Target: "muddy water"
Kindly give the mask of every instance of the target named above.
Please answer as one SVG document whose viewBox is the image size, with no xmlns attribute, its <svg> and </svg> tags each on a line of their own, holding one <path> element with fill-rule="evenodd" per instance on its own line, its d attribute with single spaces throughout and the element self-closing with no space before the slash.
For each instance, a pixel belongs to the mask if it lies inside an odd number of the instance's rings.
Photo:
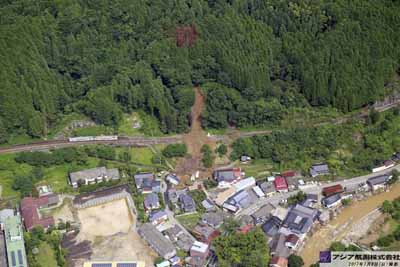
<svg viewBox="0 0 400 267">
<path fill-rule="evenodd" d="M 392 200 L 400 196 L 400 184 L 398 183 L 393 186 L 389 192 L 384 192 L 370 197 L 364 200 L 353 203 L 351 206 L 344 208 L 340 214 L 326 226 L 317 231 L 314 235 L 307 240 L 304 248 L 300 254 L 303 257 L 305 264 L 304 266 L 308 266 L 318 260 L 319 256 L 319 251 L 323 250 L 329 247 L 332 242 L 335 241 L 341 240 L 351 229 L 352 224 L 358 221 L 382 204 L 384 200 Z"/>
</svg>

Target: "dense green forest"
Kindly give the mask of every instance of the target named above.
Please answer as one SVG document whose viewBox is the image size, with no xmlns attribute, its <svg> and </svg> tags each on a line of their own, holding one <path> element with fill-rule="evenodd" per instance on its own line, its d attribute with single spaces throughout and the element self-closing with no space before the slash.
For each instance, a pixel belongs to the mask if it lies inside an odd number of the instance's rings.
<svg viewBox="0 0 400 267">
<path fill-rule="evenodd" d="M 192 85 L 201 85 L 207 94 L 207 108 L 203 115 L 203 126 L 214 128 L 226 127 L 228 122 L 237 125 L 257 125 L 279 120 L 287 107 L 332 106 L 346 112 L 362 106 L 382 97 L 385 93 L 384 86 L 399 68 L 400 58 L 400 2 L 391 0 L 376 1 L 372 0 L 213 0 L 206 1 L 194 0 L 119 0 L 111 1 L 71 0 L 45 1 L 23 0 L 4 0 L 0 9 L 0 56 L 2 64 L 0 74 L 0 142 L 5 142 L 11 134 L 28 134 L 34 137 L 44 136 L 64 115 L 75 111 L 84 114 L 101 124 L 117 127 L 123 112 L 142 110 L 158 119 L 161 131 L 165 133 L 185 131 L 189 124 L 189 111 L 193 101 Z"/>
</svg>

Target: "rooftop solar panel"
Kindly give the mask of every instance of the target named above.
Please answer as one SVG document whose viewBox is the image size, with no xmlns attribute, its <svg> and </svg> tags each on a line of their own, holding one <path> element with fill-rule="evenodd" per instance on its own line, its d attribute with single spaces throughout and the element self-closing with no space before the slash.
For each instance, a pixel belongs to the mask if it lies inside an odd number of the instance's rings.
<svg viewBox="0 0 400 267">
<path fill-rule="evenodd" d="M 112 263 L 94 263 L 93 262 L 92 267 L 112 267 Z"/>
<path fill-rule="evenodd" d="M 15 252 L 13 251 L 11 251 L 11 256 L 12 266 L 16 266 L 16 261 Z"/>
<path fill-rule="evenodd" d="M 135 263 L 117 263 L 117 267 L 137 267 L 137 264 Z"/>
<path fill-rule="evenodd" d="M 23 265 L 23 261 L 22 252 L 23 251 L 19 250 L 17 252 L 19 263 L 21 265 Z"/>
</svg>

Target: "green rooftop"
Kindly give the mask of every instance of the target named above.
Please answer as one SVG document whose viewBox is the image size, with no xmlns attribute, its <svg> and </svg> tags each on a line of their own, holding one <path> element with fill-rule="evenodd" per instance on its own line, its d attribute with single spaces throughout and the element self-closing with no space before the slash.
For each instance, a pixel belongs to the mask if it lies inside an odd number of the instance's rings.
<svg viewBox="0 0 400 267">
<path fill-rule="evenodd" d="M 18 215 L 6 218 L 4 222 L 6 244 L 9 267 L 27 267 L 27 263 L 24 242 L 23 235 L 23 231 L 21 217 Z"/>
</svg>

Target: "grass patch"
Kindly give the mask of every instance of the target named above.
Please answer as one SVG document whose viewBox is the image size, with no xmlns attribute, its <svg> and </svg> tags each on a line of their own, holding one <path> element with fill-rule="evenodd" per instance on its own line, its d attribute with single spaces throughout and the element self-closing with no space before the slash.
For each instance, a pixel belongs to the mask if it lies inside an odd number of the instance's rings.
<svg viewBox="0 0 400 267">
<path fill-rule="evenodd" d="M 43 267 L 53 267 L 58 265 L 56 260 L 54 251 L 53 250 L 50 245 L 44 242 L 41 242 L 39 246 L 39 252 L 36 257 L 38 263 L 40 263 L 40 266 Z"/>
<path fill-rule="evenodd" d="M 2 197 L 6 198 L 11 197 L 18 197 L 19 193 L 13 190 L 12 187 L 13 181 L 17 176 L 21 176 L 29 174 L 32 169 L 31 165 L 25 164 L 19 164 L 15 162 L 14 157 L 15 159 L 15 154 L 4 154 L 0 156 L 0 184 L 2 187 Z"/>
<path fill-rule="evenodd" d="M 132 136 L 143 135 L 142 131 L 141 133 L 141 128 L 135 128 L 133 127 L 136 122 L 140 123 L 140 126 L 144 125 L 138 113 L 135 112 L 131 114 L 124 114 L 123 117 L 121 124 L 118 129 L 118 133 L 119 135 Z"/>
<path fill-rule="evenodd" d="M 152 160 L 154 154 L 150 148 L 146 147 L 135 147 L 133 148 L 116 148 L 117 158 L 121 158 L 123 153 L 128 152 L 130 153 L 131 157 L 131 158 L 130 162 L 135 163 L 141 165 L 153 165 Z"/>
<path fill-rule="evenodd" d="M 258 159 L 256 160 L 252 160 L 250 163 L 244 164 L 237 163 L 237 166 L 242 168 L 248 178 L 250 176 L 257 178 L 261 177 L 261 176 L 265 177 L 269 174 L 273 167 L 270 161 L 268 160 L 262 159 Z"/>
<path fill-rule="evenodd" d="M 72 136 L 89 136 L 108 135 L 113 135 L 116 133 L 115 132 L 114 128 L 105 126 L 103 125 L 97 125 L 95 126 L 87 127 L 74 129 L 72 132 Z"/>
<path fill-rule="evenodd" d="M 176 216 L 176 219 L 187 229 L 193 229 L 197 224 L 200 219 L 201 215 L 202 214 L 196 213 L 192 213 L 194 214 L 180 215 Z"/>
</svg>

